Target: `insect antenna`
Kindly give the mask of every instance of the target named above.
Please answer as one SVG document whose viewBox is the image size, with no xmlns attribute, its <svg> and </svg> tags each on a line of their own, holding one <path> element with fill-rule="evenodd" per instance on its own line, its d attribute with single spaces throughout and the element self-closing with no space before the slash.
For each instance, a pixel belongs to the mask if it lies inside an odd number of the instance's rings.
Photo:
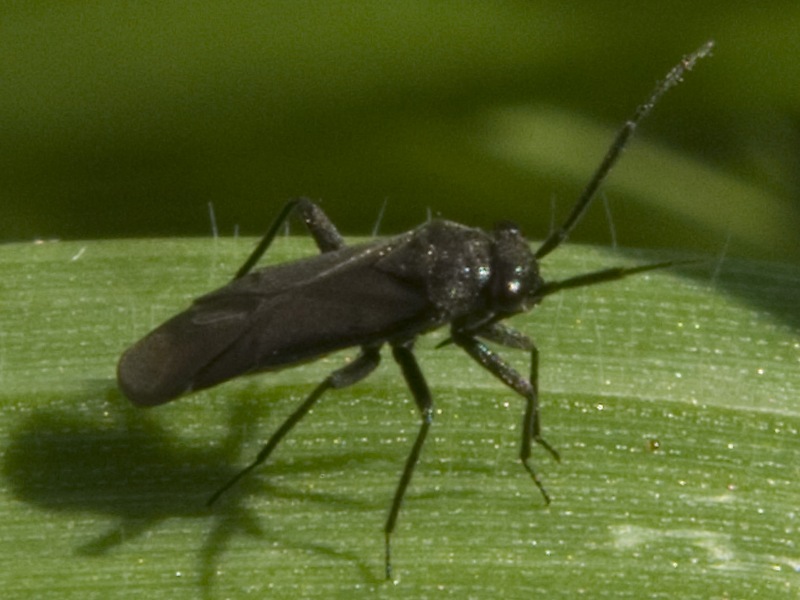
<svg viewBox="0 0 800 600">
<path fill-rule="evenodd" d="M 559 228 L 552 232 L 535 252 L 535 257 L 540 260 L 560 245 L 568 236 L 576 224 L 584 214 L 595 195 L 598 188 L 607 176 L 635 131 L 639 123 L 647 116 L 663 94 L 681 81 L 685 72 L 692 69 L 697 61 L 709 55 L 714 45 L 714 41 L 708 41 L 696 51 L 684 57 L 666 76 L 655 88 L 649 97 L 643 104 L 639 105 L 634 113 L 618 132 L 604 158 L 585 188 L 565 222 Z"/>
<path fill-rule="evenodd" d="M 625 278 L 635 274 L 682 265 L 699 263 L 699 260 L 680 260 L 676 261 L 667 261 L 642 265 L 634 267 L 616 267 L 605 269 L 576 276 L 560 281 L 551 281 L 544 283 L 537 293 L 537 297 L 542 298 L 565 289 L 584 287 Z"/>
</svg>

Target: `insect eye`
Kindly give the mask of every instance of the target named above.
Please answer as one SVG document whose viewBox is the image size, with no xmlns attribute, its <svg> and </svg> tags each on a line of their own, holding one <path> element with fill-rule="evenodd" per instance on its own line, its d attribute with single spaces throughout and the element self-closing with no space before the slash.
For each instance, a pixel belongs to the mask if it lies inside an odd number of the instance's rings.
<svg viewBox="0 0 800 600">
<path fill-rule="evenodd" d="M 536 267 L 527 243 L 517 227 L 507 223 L 496 226 L 494 236 L 495 240 L 493 255 L 490 293 L 493 308 L 499 312 L 513 313 L 520 311 L 528 293 Z"/>
<path fill-rule="evenodd" d="M 517 279 L 507 282 L 506 289 L 508 296 L 517 296 L 519 293 L 522 286 L 520 281 Z"/>
<path fill-rule="evenodd" d="M 522 272 L 517 268 L 511 267 L 511 265 L 497 265 L 493 275 L 493 279 L 491 287 L 491 301 L 493 309 L 499 312 L 504 312 L 511 313 L 518 312 L 527 296 L 528 289 L 526 273 Z"/>
</svg>

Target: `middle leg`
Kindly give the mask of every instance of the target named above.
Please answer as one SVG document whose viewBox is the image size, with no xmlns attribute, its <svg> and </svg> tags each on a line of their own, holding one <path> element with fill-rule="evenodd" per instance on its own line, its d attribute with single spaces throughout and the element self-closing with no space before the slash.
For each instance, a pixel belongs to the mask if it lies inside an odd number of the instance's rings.
<svg viewBox="0 0 800 600">
<path fill-rule="evenodd" d="M 245 476 L 268 459 L 272 452 L 297 423 L 305 416 L 320 397 L 329 389 L 338 389 L 352 385 L 368 376 L 378 365 L 380 361 L 380 347 L 364 346 L 356 359 L 344 367 L 333 372 L 315 388 L 305 400 L 283 423 L 273 434 L 254 460 L 244 468 L 213 494 L 207 502 L 207 506 L 211 506 L 229 489 Z"/>
<path fill-rule="evenodd" d="M 385 569 L 386 579 L 391 579 L 392 573 L 390 539 L 395 527 L 401 504 L 417 463 L 429 429 L 433 419 L 433 404 L 431 395 L 427 384 L 411 349 L 411 343 L 393 345 L 393 354 L 396 361 L 399 365 L 420 412 L 422 422 L 414 444 L 408 456 L 400 479 L 397 486 L 388 517 L 385 524 Z"/>
</svg>

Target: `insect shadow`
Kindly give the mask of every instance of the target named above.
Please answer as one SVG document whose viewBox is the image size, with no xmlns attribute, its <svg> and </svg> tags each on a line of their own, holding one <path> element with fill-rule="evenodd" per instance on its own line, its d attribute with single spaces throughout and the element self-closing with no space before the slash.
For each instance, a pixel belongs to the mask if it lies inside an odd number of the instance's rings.
<svg viewBox="0 0 800 600">
<path fill-rule="evenodd" d="M 134 543 L 142 535 L 169 519 L 213 519 L 214 523 L 199 552 L 199 585 L 207 594 L 212 587 L 220 559 L 235 536 L 273 537 L 272 532 L 265 530 L 255 512 L 232 495 L 224 512 L 210 510 L 205 504 L 209 487 L 236 474 L 232 459 L 239 455 L 255 415 L 264 407 L 262 402 L 245 398 L 231 404 L 226 431 L 230 432 L 222 443 L 213 447 L 187 444 L 159 424 L 158 420 L 126 406 L 118 399 L 119 393 L 114 389 L 107 392 L 108 412 L 98 411 L 94 402 L 90 415 L 73 408 L 86 403 L 86 397 L 62 399 L 64 407 L 35 411 L 16 428 L 4 453 L 2 473 L 11 494 L 18 500 L 52 513 L 88 514 L 112 519 L 106 531 L 76 547 L 74 554 L 87 557 L 107 555 L 121 545 Z M 347 503 L 358 504 L 358 500 L 305 490 L 297 490 L 254 478 L 245 484 L 266 492 L 270 498 L 311 501 L 327 505 Z M 344 553 L 322 543 L 309 543 L 276 534 L 282 544 L 330 556 L 357 567 L 367 580 L 375 579 L 373 572 L 357 553 Z"/>
</svg>

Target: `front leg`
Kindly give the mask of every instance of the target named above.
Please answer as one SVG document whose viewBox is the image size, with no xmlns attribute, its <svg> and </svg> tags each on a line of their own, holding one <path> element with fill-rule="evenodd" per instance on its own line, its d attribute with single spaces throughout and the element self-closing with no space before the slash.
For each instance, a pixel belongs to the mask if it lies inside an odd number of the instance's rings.
<svg viewBox="0 0 800 600">
<path fill-rule="evenodd" d="M 476 336 L 495 343 L 509 348 L 530 351 L 535 350 L 533 342 L 524 334 L 500 322 L 497 322 L 486 325 L 475 332 Z M 535 381 L 532 377 L 531 381 Z"/>
<path fill-rule="evenodd" d="M 479 364 L 526 400 L 526 409 L 524 414 L 520 455 L 521 462 L 542 494 L 546 503 L 550 504 L 550 497 L 530 462 L 532 447 L 534 441 L 547 450 L 556 460 L 560 460 L 558 452 L 541 436 L 538 400 L 538 350 L 531 342 L 531 373 L 529 381 L 523 377 L 511 366 L 479 340 L 464 332 L 453 329 L 451 335 L 454 342 L 462 348 Z"/>
</svg>

